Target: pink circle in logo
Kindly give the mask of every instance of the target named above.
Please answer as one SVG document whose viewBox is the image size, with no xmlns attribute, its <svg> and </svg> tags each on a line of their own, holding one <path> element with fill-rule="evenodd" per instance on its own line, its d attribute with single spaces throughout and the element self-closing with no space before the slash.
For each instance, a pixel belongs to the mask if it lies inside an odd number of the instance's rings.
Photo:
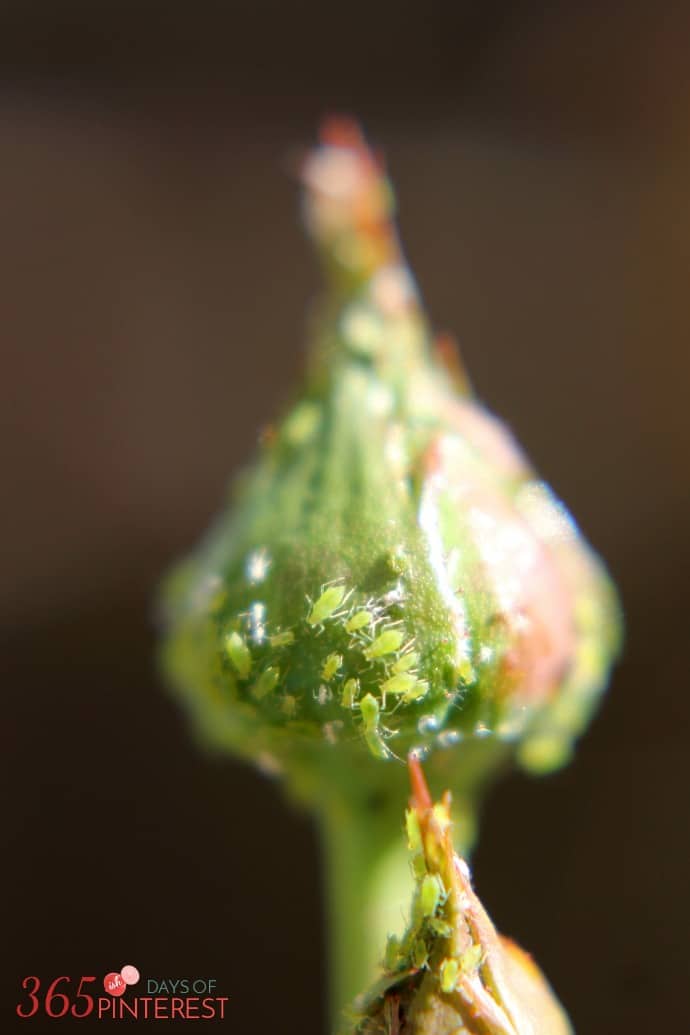
<svg viewBox="0 0 690 1035">
<path fill-rule="evenodd" d="M 124 994 L 127 986 L 120 973 L 114 972 L 109 972 L 104 979 L 104 987 L 107 992 L 112 995 L 118 997 Z"/>
<path fill-rule="evenodd" d="M 140 979 L 140 974 L 137 968 L 132 965 L 126 965 L 121 970 L 120 974 L 125 984 L 128 986 L 136 984 Z"/>
</svg>

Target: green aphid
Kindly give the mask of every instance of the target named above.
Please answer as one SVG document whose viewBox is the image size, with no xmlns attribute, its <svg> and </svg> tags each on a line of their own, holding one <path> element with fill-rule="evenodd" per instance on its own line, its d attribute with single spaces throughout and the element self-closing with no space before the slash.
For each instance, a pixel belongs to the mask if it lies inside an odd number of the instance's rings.
<svg viewBox="0 0 690 1035">
<path fill-rule="evenodd" d="M 252 686 L 251 691 L 252 695 L 259 701 L 275 689 L 280 677 L 279 669 L 273 667 L 269 667 L 261 673 L 261 674 Z"/>
<path fill-rule="evenodd" d="M 362 629 L 371 624 L 373 617 L 372 613 L 366 610 L 361 610 L 354 613 L 345 623 L 345 628 L 348 633 L 353 633 Z"/>
<path fill-rule="evenodd" d="M 415 679 L 414 683 L 405 694 L 404 699 L 405 702 L 410 702 L 418 700 L 426 696 L 429 691 L 429 685 L 428 681 L 424 680 Z"/>
<path fill-rule="evenodd" d="M 441 904 L 445 901 L 446 895 L 445 888 L 441 879 L 438 875 L 427 874 L 423 879 L 420 886 L 419 895 L 419 907 L 423 918 L 432 918 Z"/>
<path fill-rule="evenodd" d="M 399 673 L 392 676 L 382 683 L 380 689 L 384 699 L 387 694 L 396 695 L 400 695 L 407 694 L 415 685 L 418 681 L 416 676 L 406 673 Z"/>
<path fill-rule="evenodd" d="M 294 633 L 290 630 L 286 630 L 272 635 L 269 640 L 271 647 L 276 648 L 292 645 L 295 639 Z"/>
<path fill-rule="evenodd" d="M 411 861 L 411 868 L 413 876 L 417 881 L 421 881 L 426 873 L 427 873 L 426 864 L 423 852 L 420 851 L 418 854 L 414 855 Z"/>
<path fill-rule="evenodd" d="M 429 929 L 439 938 L 448 938 L 452 933 L 452 925 L 439 917 L 434 917 L 427 920 Z"/>
<path fill-rule="evenodd" d="M 483 948 L 479 943 L 473 945 L 463 953 L 460 959 L 460 969 L 464 972 L 471 972 L 477 969 L 481 964 L 483 957 Z"/>
<path fill-rule="evenodd" d="M 252 659 L 251 654 L 244 639 L 235 630 L 230 633 L 224 638 L 224 647 L 226 653 L 241 679 L 246 680 L 250 673 L 252 665 Z"/>
<path fill-rule="evenodd" d="M 370 660 L 381 658 L 398 650 L 403 642 L 404 635 L 402 630 L 389 628 L 382 631 L 364 651 L 365 657 Z"/>
<path fill-rule="evenodd" d="M 414 967 L 420 969 L 426 966 L 428 962 L 428 949 L 425 943 L 422 939 L 417 939 L 414 943 L 412 950 L 412 963 Z"/>
<path fill-rule="evenodd" d="M 401 945 L 398 937 L 394 935 L 390 935 L 387 940 L 384 958 L 384 968 L 389 971 L 395 970 L 399 961 Z"/>
<path fill-rule="evenodd" d="M 466 685 L 471 685 L 477 680 L 476 672 L 471 662 L 467 658 L 459 664 L 456 669 L 457 675 L 462 683 Z"/>
<path fill-rule="evenodd" d="M 359 695 L 360 689 L 359 680 L 355 678 L 348 678 L 344 685 L 341 700 L 342 707 L 352 709 Z"/>
<path fill-rule="evenodd" d="M 307 618 L 307 623 L 312 626 L 319 625 L 332 615 L 340 605 L 345 595 L 345 587 L 341 585 L 329 586 L 319 597 L 313 605 Z"/>
<path fill-rule="evenodd" d="M 460 968 L 457 960 L 453 958 L 445 958 L 441 963 L 439 971 L 439 978 L 441 991 L 446 994 L 450 994 L 455 988 L 457 984 Z"/>
<path fill-rule="evenodd" d="M 413 853 L 421 852 L 422 848 L 422 838 L 418 815 L 416 809 L 408 809 L 405 814 L 405 819 L 408 849 Z"/>
<path fill-rule="evenodd" d="M 361 700 L 360 709 L 363 722 L 364 738 L 372 754 L 379 759 L 388 759 L 394 757 L 392 752 L 388 748 L 381 737 L 379 722 L 380 712 L 379 703 L 373 695 L 369 693 Z"/>
<path fill-rule="evenodd" d="M 334 653 L 329 654 L 324 663 L 321 674 L 323 679 L 328 682 L 329 682 L 342 666 L 343 660 L 342 654 Z"/>
<path fill-rule="evenodd" d="M 402 656 L 393 664 L 392 669 L 393 673 L 402 673 L 407 672 L 418 664 L 419 660 L 419 654 L 415 652 L 410 652 Z"/>
</svg>

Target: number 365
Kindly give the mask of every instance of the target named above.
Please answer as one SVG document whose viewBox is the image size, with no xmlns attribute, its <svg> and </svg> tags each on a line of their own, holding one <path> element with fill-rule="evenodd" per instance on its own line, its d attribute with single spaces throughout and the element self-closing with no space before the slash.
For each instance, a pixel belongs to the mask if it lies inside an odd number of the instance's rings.
<svg viewBox="0 0 690 1035">
<path fill-rule="evenodd" d="M 71 1003 L 69 995 L 64 992 L 55 991 L 60 982 L 71 982 L 71 978 L 67 976 L 61 976 L 53 980 L 45 993 L 43 1004 L 46 1015 L 52 1018 L 59 1018 L 65 1016 L 69 1011 L 74 1018 L 86 1017 L 91 1013 L 94 1007 L 94 998 L 82 990 L 85 983 L 96 981 L 96 976 L 81 976 L 75 997 L 75 1002 Z M 39 978 L 34 976 L 26 976 L 21 983 L 27 994 L 28 1002 L 20 1003 L 16 1005 L 16 1013 L 21 1018 L 30 1018 L 38 1012 L 40 1005 L 39 991 L 41 983 Z M 83 1005 L 78 1004 L 80 999 Z"/>
</svg>

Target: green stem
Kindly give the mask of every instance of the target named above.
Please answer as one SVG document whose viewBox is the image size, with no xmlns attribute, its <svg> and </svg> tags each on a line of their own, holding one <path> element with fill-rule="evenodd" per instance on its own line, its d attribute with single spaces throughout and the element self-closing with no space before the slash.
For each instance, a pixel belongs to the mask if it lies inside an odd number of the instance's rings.
<svg viewBox="0 0 690 1035">
<path fill-rule="evenodd" d="M 367 990 L 377 976 L 388 935 L 402 931 L 413 887 L 402 824 L 402 811 L 399 806 L 395 811 L 373 807 L 365 817 L 351 808 L 325 810 L 320 814 L 326 881 L 327 918 L 331 957 L 329 963 L 331 1018 L 334 1032 L 342 1025 L 344 1008 L 360 993 Z"/>
</svg>

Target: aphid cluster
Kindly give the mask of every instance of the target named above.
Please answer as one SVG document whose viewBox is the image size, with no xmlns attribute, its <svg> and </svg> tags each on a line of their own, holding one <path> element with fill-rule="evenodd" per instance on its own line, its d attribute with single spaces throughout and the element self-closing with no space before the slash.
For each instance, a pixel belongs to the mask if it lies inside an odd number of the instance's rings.
<svg viewBox="0 0 690 1035">
<path fill-rule="evenodd" d="M 367 600 L 364 605 L 353 604 L 347 611 L 344 606 L 353 596 L 352 589 L 348 592 L 342 583 L 323 588 L 316 602 L 311 604 L 307 620 L 308 624 L 322 628 L 327 620 L 339 624 L 347 637 L 347 664 L 343 653 L 333 652 L 327 656 L 320 674 L 327 685 L 337 678 L 341 706 L 358 714 L 364 739 L 372 754 L 379 759 L 395 757 L 385 741 L 395 732 L 381 724 L 381 717 L 387 709 L 387 698 L 392 697 L 404 702 L 421 699 L 428 691 L 428 683 L 417 678 L 415 669 L 419 656 L 412 650 L 413 640 L 405 642 L 405 633 L 401 622 L 392 620 L 388 613 L 393 599 Z M 373 673 L 377 694 L 370 691 L 360 698 L 361 677 Z M 318 692 L 323 696 L 324 686 Z M 359 675 L 351 673 L 354 668 Z"/>
<path fill-rule="evenodd" d="M 348 723 L 355 725 L 372 755 L 382 760 L 397 757 L 386 743 L 397 731 L 383 723 L 383 717 L 392 716 L 403 705 L 422 700 L 429 692 L 429 682 L 418 677 L 419 658 L 414 638 L 407 635 L 402 620 L 394 614 L 404 592 L 399 578 L 394 589 L 376 598 L 365 598 L 342 579 L 321 586 L 314 598 L 306 596 L 303 627 L 273 629 L 264 603 L 255 600 L 230 623 L 226 617 L 221 653 L 244 697 L 258 705 L 274 696 L 283 718 L 294 719 L 307 709 L 309 699 L 324 713 L 320 728 L 327 743 L 336 743 Z M 306 632 L 320 662 L 312 685 L 295 686 L 289 678 L 291 647 Z M 254 588 L 266 577 L 271 563 L 266 551 L 254 550 L 245 565 L 247 583 Z"/>
<path fill-rule="evenodd" d="M 449 894 L 440 873 L 430 871 L 425 860 L 418 814 L 413 808 L 406 812 L 406 825 L 412 872 L 415 877 L 415 887 L 408 927 L 402 939 L 392 934 L 388 939 L 383 962 L 384 970 L 392 976 L 428 969 L 430 964 L 430 957 L 439 939 L 447 939 L 452 933 L 452 924 L 446 910 Z M 450 966 L 444 968 L 443 963 L 440 968 L 441 984 L 449 986 L 451 978 Z"/>
</svg>

